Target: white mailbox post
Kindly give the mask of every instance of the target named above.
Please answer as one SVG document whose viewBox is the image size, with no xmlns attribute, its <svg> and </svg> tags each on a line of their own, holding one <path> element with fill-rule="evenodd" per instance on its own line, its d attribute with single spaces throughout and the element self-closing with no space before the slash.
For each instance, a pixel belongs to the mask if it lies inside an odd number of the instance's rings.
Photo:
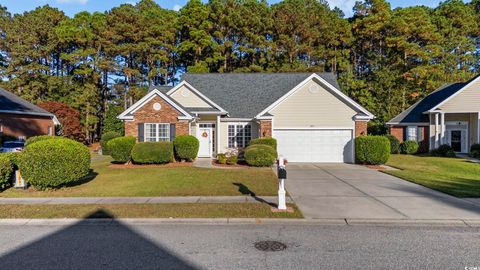
<svg viewBox="0 0 480 270">
<path fill-rule="evenodd" d="M 278 169 L 277 173 L 279 180 L 278 201 L 278 209 L 281 210 L 287 210 L 286 201 L 285 178 L 286 179 L 287 178 L 286 173 L 286 165 L 283 156 L 280 156 L 277 162 Z"/>
</svg>

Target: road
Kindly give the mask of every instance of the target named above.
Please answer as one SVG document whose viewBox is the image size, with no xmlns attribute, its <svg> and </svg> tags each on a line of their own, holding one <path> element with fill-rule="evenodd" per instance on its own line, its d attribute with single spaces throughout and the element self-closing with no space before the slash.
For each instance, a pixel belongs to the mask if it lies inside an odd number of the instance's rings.
<svg viewBox="0 0 480 270">
<path fill-rule="evenodd" d="M 128 225 L 115 221 L 111 224 L 92 224 L 87 221 L 82 221 L 76 224 L 67 226 L 54 225 L 0 226 L 0 269 L 201 269 L 461 269 L 468 267 L 480 267 L 480 228 L 464 227 L 387 226 L 347 225 L 245 225 L 145 224 Z M 254 247 L 254 243 L 263 240 L 272 240 L 279 241 L 287 245 L 286 250 L 274 252 L 259 251 Z"/>
</svg>

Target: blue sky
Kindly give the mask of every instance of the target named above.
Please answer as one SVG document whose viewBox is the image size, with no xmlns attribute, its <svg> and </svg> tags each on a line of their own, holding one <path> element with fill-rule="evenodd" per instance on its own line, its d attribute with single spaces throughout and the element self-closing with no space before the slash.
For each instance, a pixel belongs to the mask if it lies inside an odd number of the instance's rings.
<svg viewBox="0 0 480 270">
<path fill-rule="evenodd" d="M 1 0 L 0 5 L 6 6 L 11 13 L 21 13 L 25 11 L 31 10 L 38 6 L 48 4 L 64 11 L 69 16 L 71 16 L 78 12 L 86 10 L 91 12 L 96 11 L 104 11 L 124 3 L 133 3 L 138 2 L 135 0 Z M 390 0 L 393 7 L 401 6 L 402 7 L 414 5 L 436 6 L 439 2 L 438 0 Z M 342 9 L 348 17 L 352 14 L 352 8 L 356 0 L 327 0 L 332 7 L 336 6 Z M 178 9 L 188 1 L 186 0 L 156 0 L 156 2 L 165 8 L 172 9 Z M 279 0 L 269 0 L 268 2 L 272 4 L 281 1 Z"/>
</svg>

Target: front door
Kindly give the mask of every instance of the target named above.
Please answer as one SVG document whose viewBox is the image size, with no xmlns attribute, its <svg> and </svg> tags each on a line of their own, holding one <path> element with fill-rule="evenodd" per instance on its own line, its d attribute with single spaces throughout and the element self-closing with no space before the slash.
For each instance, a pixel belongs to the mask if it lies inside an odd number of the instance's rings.
<svg viewBox="0 0 480 270">
<path fill-rule="evenodd" d="M 199 128 L 199 135 L 198 137 L 200 145 L 199 148 L 199 157 L 211 157 L 212 155 L 212 147 L 213 141 L 212 132 L 212 128 Z"/>
<path fill-rule="evenodd" d="M 462 152 L 462 131 L 460 130 L 452 130 L 450 136 L 451 140 L 450 144 L 452 148 L 455 152 Z"/>
</svg>

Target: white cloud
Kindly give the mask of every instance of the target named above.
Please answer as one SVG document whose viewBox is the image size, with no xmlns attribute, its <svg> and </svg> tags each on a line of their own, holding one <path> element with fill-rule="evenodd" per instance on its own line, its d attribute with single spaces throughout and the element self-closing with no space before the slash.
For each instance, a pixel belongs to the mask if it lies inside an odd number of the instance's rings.
<svg viewBox="0 0 480 270">
<path fill-rule="evenodd" d="M 56 2 L 64 4 L 79 4 L 83 5 L 88 4 L 86 3 L 90 0 L 56 0 Z"/>
<path fill-rule="evenodd" d="M 175 11 L 179 11 L 182 7 L 181 5 L 177 4 L 173 6 L 173 10 Z"/>
<path fill-rule="evenodd" d="M 336 7 L 340 8 L 345 14 L 347 18 L 353 15 L 353 11 L 352 10 L 357 0 L 328 0 L 329 4 L 331 8 Z"/>
</svg>

